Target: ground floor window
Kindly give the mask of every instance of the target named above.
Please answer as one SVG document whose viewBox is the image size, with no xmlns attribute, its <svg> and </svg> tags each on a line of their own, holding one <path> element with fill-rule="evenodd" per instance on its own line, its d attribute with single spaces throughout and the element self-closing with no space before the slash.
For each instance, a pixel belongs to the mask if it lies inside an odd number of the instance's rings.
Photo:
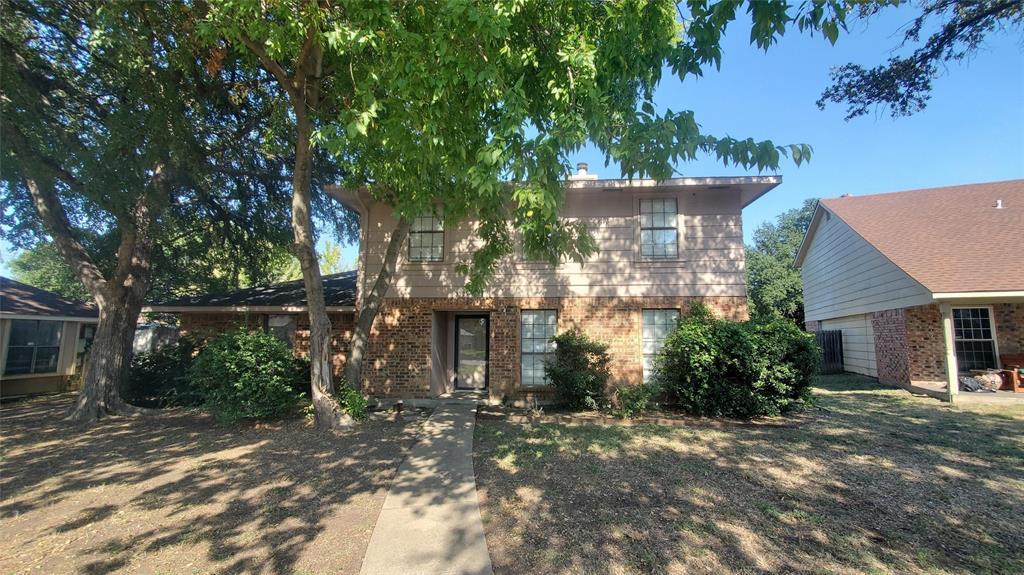
<svg viewBox="0 0 1024 575">
<path fill-rule="evenodd" d="M 544 371 L 544 360 L 552 355 L 554 351 L 554 345 L 551 340 L 556 334 L 557 314 L 555 310 L 521 310 L 521 381 L 523 386 L 541 386 L 547 383 Z"/>
<path fill-rule="evenodd" d="M 58 366 L 62 321 L 30 320 L 12 320 L 4 374 L 11 375 L 37 373 L 56 373 Z"/>
<path fill-rule="evenodd" d="M 954 308 L 952 312 L 955 350 L 959 371 L 965 371 L 997 367 L 996 349 L 995 338 L 990 309 L 986 307 L 978 308 Z"/>
<path fill-rule="evenodd" d="M 679 309 L 643 309 L 642 314 L 642 339 L 643 361 L 643 380 L 647 382 L 653 372 L 654 361 L 666 338 L 675 328 L 680 316 Z"/>
<path fill-rule="evenodd" d="M 290 348 L 294 346 L 297 318 L 294 314 L 273 314 L 266 317 L 266 331 L 283 342 Z"/>
</svg>

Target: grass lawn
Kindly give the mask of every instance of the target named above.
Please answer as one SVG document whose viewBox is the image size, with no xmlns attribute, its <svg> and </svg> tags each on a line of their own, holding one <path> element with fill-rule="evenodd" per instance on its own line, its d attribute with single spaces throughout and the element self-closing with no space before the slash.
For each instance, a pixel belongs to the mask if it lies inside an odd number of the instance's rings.
<svg viewBox="0 0 1024 575">
<path fill-rule="evenodd" d="M 914 397 L 855 376 L 822 377 L 815 391 L 816 408 L 790 418 L 789 426 L 692 426 L 683 428 L 514 424 L 481 418 L 477 424 L 475 466 L 488 543 L 496 573 L 1024 573 L 1024 403 L 953 408 L 934 400 Z"/>
<path fill-rule="evenodd" d="M 376 419 L 342 435 L 319 434 L 300 419 L 262 426 L 219 427 L 208 417 L 179 411 L 135 419 L 114 419 L 82 431 L 59 420 L 72 399 L 67 396 L 4 405 L 0 414 L 4 464 L 0 476 L 0 573 L 175 573 L 357 573 L 390 480 L 419 426 L 416 418 L 402 422 Z"/>
</svg>

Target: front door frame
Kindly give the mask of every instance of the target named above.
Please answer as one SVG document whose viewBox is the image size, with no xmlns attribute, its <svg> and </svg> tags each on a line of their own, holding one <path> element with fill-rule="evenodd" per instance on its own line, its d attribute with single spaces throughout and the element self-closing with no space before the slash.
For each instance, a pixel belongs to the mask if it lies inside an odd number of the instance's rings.
<svg viewBox="0 0 1024 575">
<path fill-rule="evenodd" d="M 454 361 L 455 383 L 454 387 L 455 391 L 485 391 L 489 390 L 489 382 L 490 362 L 489 358 L 490 340 L 490 318 L 488 313 L 456 313 L 454 316 L 454 327 L 452 340 L 454 348 Z M 484 319 L 485 323 L 486 336 L 485 341 L 485 376 L 483 388 L 469 387 L 462 387 L 459 375 L 459 319 Z"/>
</svg>

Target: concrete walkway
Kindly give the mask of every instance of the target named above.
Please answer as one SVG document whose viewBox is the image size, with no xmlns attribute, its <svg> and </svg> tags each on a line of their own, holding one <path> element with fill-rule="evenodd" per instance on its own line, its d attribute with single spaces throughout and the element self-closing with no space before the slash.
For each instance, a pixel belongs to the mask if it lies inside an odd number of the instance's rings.
<svg viewBox="0 0 1024 575">
<path fill-rule="evenodd" d="M 441 403 L 424 424 L 423 437 L 400 466 L 378 518 L 361 567 L 363 575 L 416 574 L 488 575 L 493 573 L 483 530 L 476 491 L 472 454 L 476 405 L 473 401 Z"/>
</svg>

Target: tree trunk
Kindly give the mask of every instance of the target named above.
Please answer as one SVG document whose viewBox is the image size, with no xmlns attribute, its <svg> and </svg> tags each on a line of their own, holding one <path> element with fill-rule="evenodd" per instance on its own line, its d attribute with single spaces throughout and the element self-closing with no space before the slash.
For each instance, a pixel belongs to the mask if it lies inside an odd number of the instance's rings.
<svg viewBox="0 0 1024 575">
<path fill-rule="evenodd" d="M 67 416 L 68 420 L 81 423 L 95 422 L 107 415 L 138 415 L 146 410 L 127 404 L 121 397 L 121 382 L 126 381 L 133 353 L 133 341 L 136 324 L 141 311 L 143 294 L 130 287 L 114 286 L 113 293 L 108 293 L 100 307 L 100 317 L 88 359 L 84 367 L 83 385 L 75 404 Z"/>
<path fill-rule="evenodd" d="M 312 127 L 308 117 L 300 111 L 297 115 L 297 136 L 293 177 L 292 224 L 296 255 L 301 264 L 310 322 L 309 357 L 311 364 L 311 399 L 315 412 L 316 427 L 323 429 L 334 429 L 351 425 L 354 420 L 342 411 L 334 396 L 332 372 L 331 323 L 326 311 L 321 272 L 316 254 L 311 214 L 311 158 L 310 139 Z"/>
<path fill-rule="evenodd" d="M 350 344 L 350 352 L 346 362 L 345 377 L 348 383 L 362 390 L 362 363 L 364 358 L 370 329 L 383 303 L 385 295 L 390 288 L 397 264 L 398 255 L 411 227 L 411 220 L 402 217 L 392 232 L 381 269 L 370 292 L 363 299 Z"/>
<path fill-rule="evenodd" d="M 106 280 L 85 249 L 75 238 L 69 221 L 51 179 L 33 174 L 25 180 L 37 211 L 51 235 L 58 250 L 97 303 L 100 315 L 92 347 L 84 368 L 83 386 L 75 404 L 67 416 L 68 420 L 85 423 L 94 422 L 106 415 L 139 415 L 147 410 L 129 405 L 121 398 L 120 387 L 128 372 L 132 357 L 134 332 L 151 276 L 152 239 L 151 235 L 152 215 L 146 194 L 140 195 L 128 216 L 120 218 L 121 239 L 117 254 L 117 265 L 111 280 Z M 164 165 L 156 165 L 152 185 L 166 195 L 167 173 Z"/>
</svg>

